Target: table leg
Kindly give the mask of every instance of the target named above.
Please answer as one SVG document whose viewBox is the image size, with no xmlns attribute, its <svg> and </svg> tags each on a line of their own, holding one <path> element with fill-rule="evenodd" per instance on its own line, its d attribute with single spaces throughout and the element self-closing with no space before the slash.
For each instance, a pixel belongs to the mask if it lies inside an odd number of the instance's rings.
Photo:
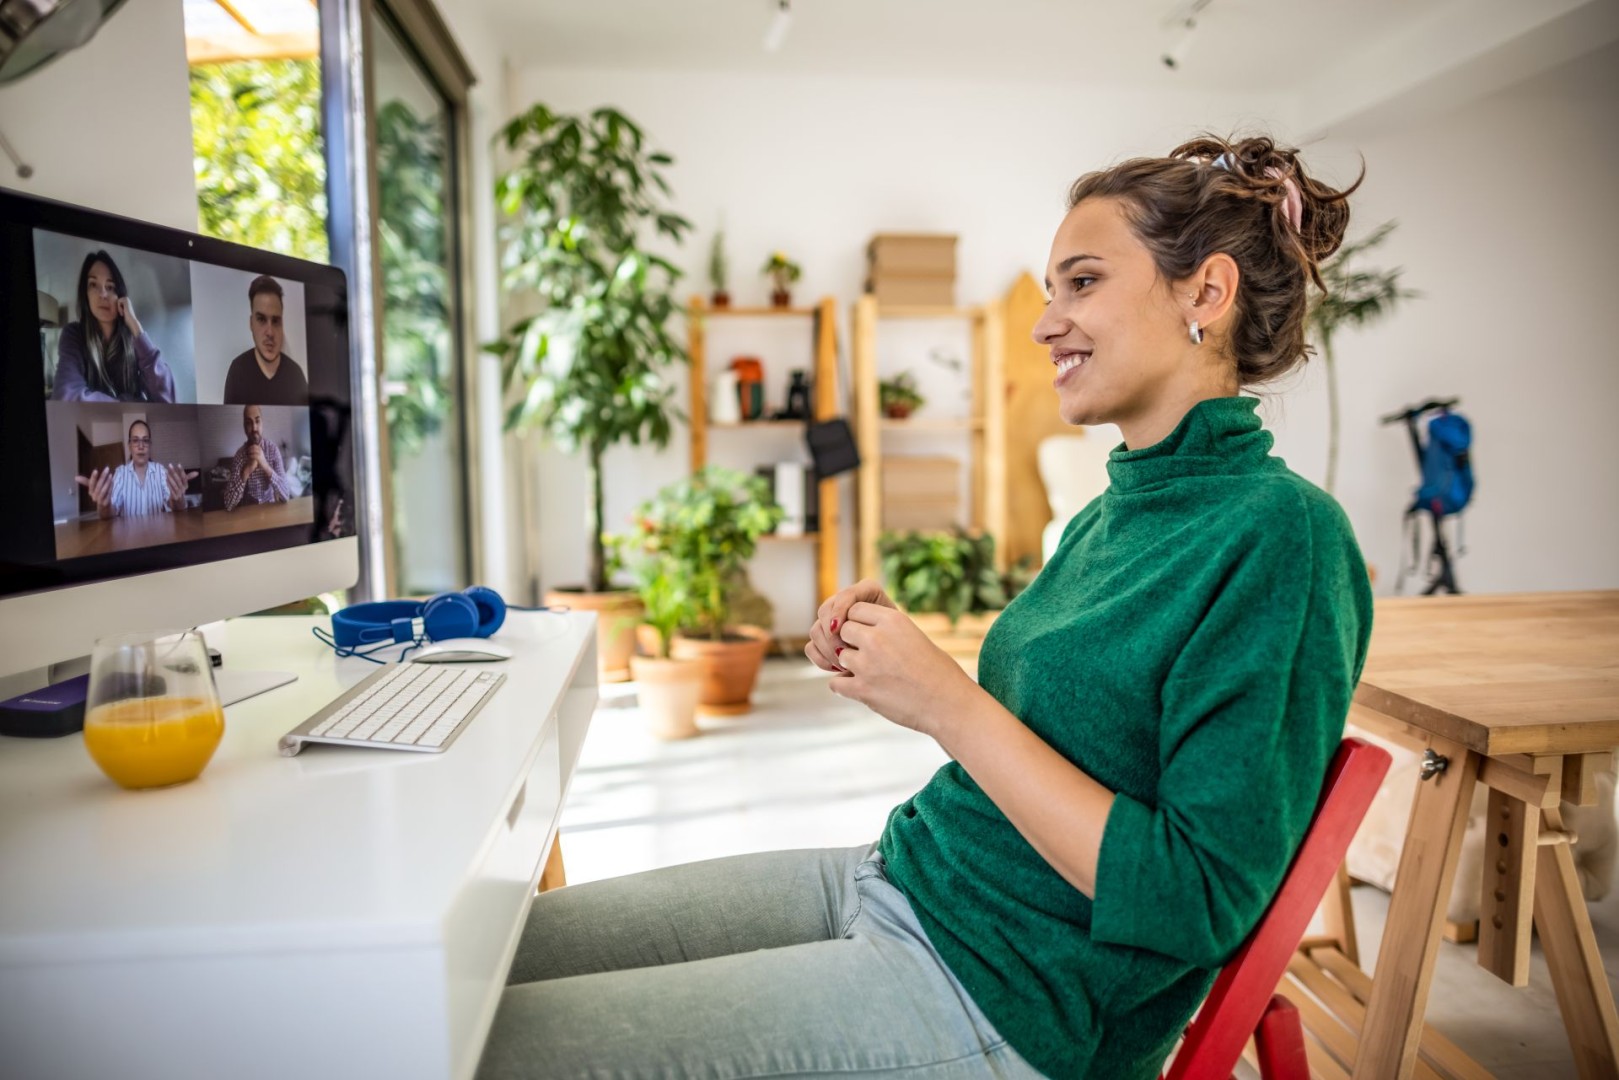
<svg viewBox="0 0 1619 1080">
<path fill-rule="evenodd" d="M 1334 941 L 1341 953 L 1355 963 L 1359 963 L 1358 944 L 1351 898 L 1351 882 L 1346 863 L 1341 862 L 1334 883 L 1329 886 L 1322 905 L 1322 912 L 1325 935 Z"/>
<path fill-rule="evenodd" d="M 1408 1080 L 1414 1070 L 1427 1000 L 1447 902 L 1451 890 L 1480 761 L 1477 754 L 1456 743 L 1434 737 L 1431 748 L 1449 759 L 1446 770 L 1418 784 L 1377 961 L 1353 1071 L 1354 1080 Z"/>
<path fill-rule="evenodd" d="M 1486 820 L 1478 944 L 1478 964 L 1512 986 L 1523 987 L 1529 984 L 1531 929 L 1537 861 L 1540 809 L 1499 790 L 1490 790 Z"/>
<path fill-rule="evenodd" d="M 1619 1078 L 1619 1020 L 1595 940 L 1588 912 L 1579 884 L 1570 845 L 1564 838 L 1539 846 L 1534 917 L 1580 1078 Z M 1563 824 L 1560 809 L 1542 810 L 1546 834 L 1563 832 Z"/>
<path fill-rule="evenodd" d="M 537 892 L 543 893 L 566 885 L 566 877 L 559 834 L 553 840 L 552 846 L 538 884 Z"/>
</svg>

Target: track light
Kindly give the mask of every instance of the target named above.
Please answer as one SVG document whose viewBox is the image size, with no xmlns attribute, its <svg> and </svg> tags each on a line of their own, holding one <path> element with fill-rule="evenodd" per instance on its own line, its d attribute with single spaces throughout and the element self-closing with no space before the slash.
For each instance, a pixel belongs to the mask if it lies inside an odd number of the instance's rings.
<svg viewBox="0 0 1619 1080">
<path fill-rule="evenodd" d="M 773 53 L 779 51 L 785 40 L 791 25 L 792 19 L 790 0 L 777 0 L 777 8 L 766 30 L 763 41 L 763 50 Z"/>
<path fill-rule="evenodd" d="M 1213 0 L 1187 0 L 1175 9 L 1163 22 L 1165 29 L 1175 31 L 1175 36 L 1170 46 L 1160 57 L 1161 63 L 1171 71 L 1181 69 L 1191 48 L 1197 25 L 1198 16 Z"/>
<path fill-rule="evenodd" d="M 1195 20 L 1188 18 L 1184 23 L 1181 31 L 1171 45 L 1161 56 L 1161 61 L 1165 67 L 1171 70 L 1179 70 L 1190 51 L 1196 28 Z"/>
</svg>

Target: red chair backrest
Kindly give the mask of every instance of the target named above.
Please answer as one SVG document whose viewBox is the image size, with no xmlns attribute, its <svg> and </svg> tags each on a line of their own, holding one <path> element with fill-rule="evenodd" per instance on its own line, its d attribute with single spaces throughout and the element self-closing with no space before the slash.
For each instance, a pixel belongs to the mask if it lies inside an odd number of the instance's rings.
<svg viewBox="0 0 1619 1080">
<path fill-rule="evenodd" d="M 1253 1034 L 1327 888 L 1331 884 L 1353 838 L 1393 759 L 1385 750 L 1355 738 L 1343 740 L 1328 769 L 1316 813 L 1291 866 L 1269 908 L 1249 938 L 1219 974 L 1164 1080 L 1229 1080 L 1246 1042 Z"/>
</svg>

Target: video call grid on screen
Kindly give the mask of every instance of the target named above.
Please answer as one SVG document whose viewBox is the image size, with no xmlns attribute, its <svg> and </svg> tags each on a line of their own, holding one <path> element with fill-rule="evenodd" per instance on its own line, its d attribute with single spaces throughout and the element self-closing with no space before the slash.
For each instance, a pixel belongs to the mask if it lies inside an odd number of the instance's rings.
<svg viewBox="0 0 1619 1080">
<path fill-rule="evenodd" d="M 0 192 L 0 240 L 7 256 L 0 274 L 8 323 L 0 447 L 21 453 L 34 512 L 0 523 L 0 594 L 273 549 L 352 534 L 346 298 L 341 273 L 330 268 L 156 227 Z M 93 228 L 49 228 L 38 218 L 56 219 Z M 37 324 L 37 346 L 25 339 L 28 320 Z M 35 410 L 22 406 L 32 380 Z M 33 381 L 25 370 L 32 352 Z"/>
</svg>

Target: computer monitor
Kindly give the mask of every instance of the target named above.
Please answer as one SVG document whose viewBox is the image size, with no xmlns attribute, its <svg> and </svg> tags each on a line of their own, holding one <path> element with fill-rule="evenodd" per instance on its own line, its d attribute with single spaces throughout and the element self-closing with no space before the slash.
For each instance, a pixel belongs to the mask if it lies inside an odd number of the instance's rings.
<svg viewBox="0 0 1619 1080">
<path fill-rule="evenodd" d="M 358 576 L 346 277 L 336 268 L 0 189 L 0 513 L 0 677 L 88 654 L 97 638 L 114 633 L 198 625 L 350 586 Z"/>
</svg>

